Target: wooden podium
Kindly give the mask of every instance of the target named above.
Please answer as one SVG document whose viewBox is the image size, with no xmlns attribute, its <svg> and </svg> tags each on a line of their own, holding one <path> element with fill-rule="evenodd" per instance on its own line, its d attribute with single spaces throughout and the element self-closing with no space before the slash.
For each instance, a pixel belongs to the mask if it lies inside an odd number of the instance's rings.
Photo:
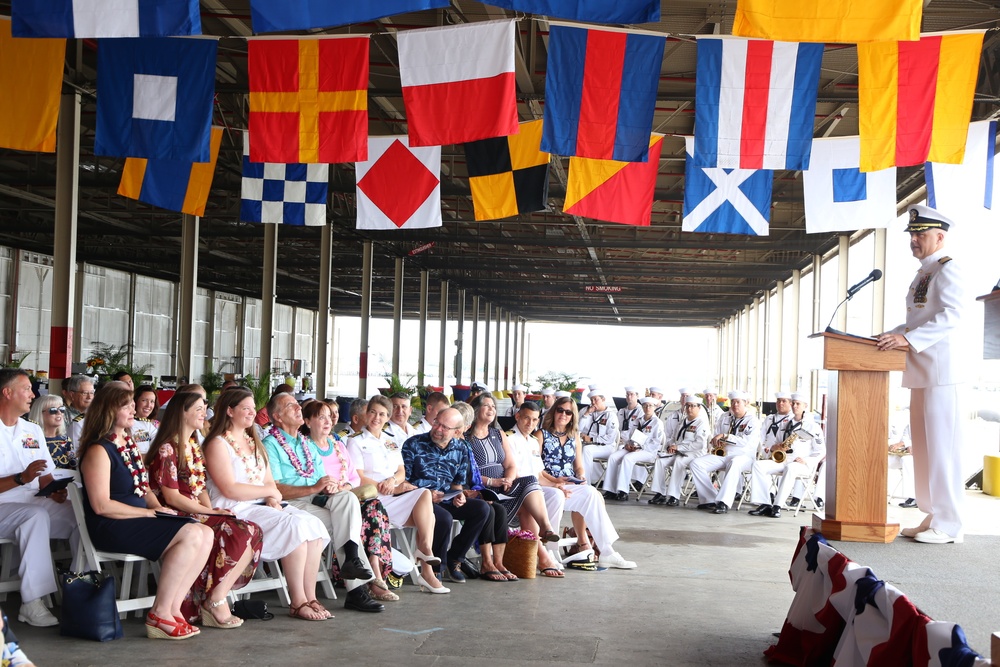
<svg viewBox="0 0 1000 667">
<path fill-rule="evenodd" d="M 899 532 L 899 524 L 887 524 L 887 486 L 889 415 L 889 371 L 905 370 L 906 347 L 890 351 L 879 351 L 873 339 L 828 332 L 819 334 L 824 340 L 824 368 L 831 371 L 828 384 L 827 451 L 825 470 L 827 483 L 825 515 L 813 514 L 813 527 L 829 539 L 860 542 L 890 543 Z"/>
<path fill-rule="evenodd" d="M 984 337 L 983 341 L 984 353 L 984 359 L 989 360 L 1000 359 L 1000 289 L 976 298 L 984 304 Z"/>
</svg>

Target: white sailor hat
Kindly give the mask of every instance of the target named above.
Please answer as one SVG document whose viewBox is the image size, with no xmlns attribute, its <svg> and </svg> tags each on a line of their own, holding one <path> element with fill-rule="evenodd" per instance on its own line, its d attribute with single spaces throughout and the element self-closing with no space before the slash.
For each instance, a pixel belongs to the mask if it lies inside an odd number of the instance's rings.
<svg viewBox="0 0 1000 667">
<path fill-rule="evenodd" d="M 571 396 L 571 393 L 567 391 L 560 390 L 555 392 L 554 395 L 557 398 L 567 398 Z"/>
<path fill-rule="evenodd" d="M 712 394 L 717 396 L 719 392 L 718 388 L 713 386 L 714 387 L 710 387 L 703 390 L 703 394 Z"/>
<path fill-rule="evenodd" d="M 550 387 L 546 387 L 541 390 L 541 395 L 546 396 L 554 395 L 556 393 L 554 389 Z"/>
<path fill-rule="evenodd" d="M 701 406 L 703 405 L 702 401 L 696 395 L 692 394 L 687 394 L 684 399 L 684 403 L 685 405 L 689 404 L 693 404 Z"/>
<path fill-rule="evenodd" d="M 526 385 L 522 384 L 518 384 L 513 387 L 512 391 L 516 391 L 527 392 L 528 388 Z"/>
<path fill-rule="evenodd" d="M 955 223 L 951 220 L 934 209 L 923 205 L 912 205 L 908 211 L 909 217 L 905 232 L 920 232 L 932 229 L 939 229 L 943 231 L 948 231 Z"/>
<path fill-rule="evenodd" d="M 600 389 L 595 386 L 588 394 L 588 398 L 592 399 L 597 396 L 606 397 L 606 393 Z"/>
<path fill-rule="evenodd" d="M 626 393 L 638 393 L 638 389 L 636 387 L 632 386 L 626 386 L 624 389 Z"/>
<path fill-rule="evenodd" d="M 735 390 L 728 393 L 728 398 L 731 400 L 740 400 L 749 401 L 749 394 L 745 391 L 739 390 Z"/>
<path fill-rule="evenodd" d="M 807 394 L 799 392 L 795 392 L 790 395 L 791 401 L 798 401 L 803 403 L 808 404 L 809 398 Z"/>
<path fill-rule="evenodd" d="M 649 388 L 649 392 L 652 393 L 657 393 L 662 395 L 664 393 L 662 389 L 656 386 L 650 386 Z"/>
<path fill-rule="evenodd" d="M 678 391 L 682 398 L 685 396 L 693 393 L 691 390 L 685 387 L 678 390 Z"/>
<path fill-rule="evenodd" d="M 592 384 L 588 385 L 588 391 L 593 391 L 597 389 L 599 385 L 597 384 Z"/>
<path fill-rule="evenodd" d="M 643 405 L 650 404 L 657 404 L 658 400 L 654 398 L 650 397 L 641 397 L 638 402 Z"/>
<path fill-rule="evenodd" d="M 775 398 L 776 400 L 781 399 L 791 399 L 791 394 L 788 392 L 776 392 L 775 394 Z"/>
</svg>

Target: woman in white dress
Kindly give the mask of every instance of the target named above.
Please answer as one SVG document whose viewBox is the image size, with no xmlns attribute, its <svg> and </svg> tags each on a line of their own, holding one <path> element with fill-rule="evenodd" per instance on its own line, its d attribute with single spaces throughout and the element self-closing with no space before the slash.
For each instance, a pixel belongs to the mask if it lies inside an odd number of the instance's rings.
<svg viewBox="0 0 1000 667">
<path fill-rule="evenodd" d="M 392 403 L 381 395 L 370 398 L 367 409 L 368 421 L 365 428 L 349 437 L 347 449 L 352 461 L 360 476 L 362 484 L 373 484 L 377 487 L 380 500 L 387 513 L 392 524 L 400 527 L 411 526 L 416 527 L 417 545 L 415 556 L 421 564 L 421 585 L 424 591 L 434 593 L 446 593 L 450 590 L 442 585 L 435 574 L 435 567 L 440 566 L 440 559 L 433 556 L 432 541 L 434 534 L 435 522 L 431 492 L 427 489 L 421 489 L 405 481 L 405 469 L 400 448 L 382 429 L 392 411 Z"/>
<path fill-rule="evenodd" d="M 333 615 L 316 600 L 316 582 L 323 550 L 330 540 L 328 531 L 318 518 L 284 503 L 270 472 L 264 447 L 258 439 L 254 425 L 256 411 L 252 393 L 244 388 L 232 388 L 222 393 L 216 404 L 213 426 L 204 443 L 205 462 L 209 478 L 208 486 L 211 500 L 215 508 L 231 510 L 237 518 L 255 522 L 264 532 L 263 560 L 281 560 L 291 600 L 290 616 L 309 621 L 325 620 Z"/>
</svg>

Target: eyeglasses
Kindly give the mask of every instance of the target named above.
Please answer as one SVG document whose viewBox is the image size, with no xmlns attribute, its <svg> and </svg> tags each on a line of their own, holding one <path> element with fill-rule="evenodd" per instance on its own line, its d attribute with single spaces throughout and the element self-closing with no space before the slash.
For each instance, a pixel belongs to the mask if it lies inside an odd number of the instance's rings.
<svg viewBox="0 0 1000 667">
<path fill-rule="evenodd" d="M 462 426 L 454 427 L 449 427 L 443 424 L 436 419 L 435 419 L 432 425 L 447 431 L 456 431 L 462 429 Z"/>
<path fill-rule="evenodd" d="M 57 414 L 61 414 L 62 410 L 62 408 L 58 407 L 51 407 L 46 410 L 46 412 L 51 415 Z"/>
<path fill-rule="evenodd" d="M 570 409 L 560 408 L 556 408 L 555 407 L 554 412 L 559 413 L 557 414 L 572 415 L 573 413 L 574 412 Z"/>
<path fill-rule="evenodd" d="M 95 396 L 95 391 L 76 391 L 75 393 L 85 396 Z"/>
</svg>

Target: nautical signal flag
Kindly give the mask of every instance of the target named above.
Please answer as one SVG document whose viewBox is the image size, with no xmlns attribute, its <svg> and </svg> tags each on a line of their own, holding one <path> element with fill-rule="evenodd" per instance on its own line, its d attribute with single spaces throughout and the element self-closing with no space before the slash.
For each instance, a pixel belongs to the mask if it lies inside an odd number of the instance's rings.
<svg viewBox="0 0 1000 667">
<path fill-rule="evenodd" d="M 518 120 L 514 68 L 515 22 L 502 20 L 397 32 L 402 93 L 408 123 L 409 145 L 414 147 L 456 144 L 517 133 Z"/>
<path fill-rule="evenodd" d="M 812 157 L 809 170 L 802 172 L 806 233 L 822 233 L 886 227 L 896 221 L 896 171 L 894 167 L 874 172 L 860 172 L 860 139 L 856 136 L 830 138 L 818 138 L 813 142 Z"/>
<path fill-rule="evenodd" d="M 520 124 L 518 133 L 505 137 L 493 138 L 465 144 L 464 148 L 476 220 L 493 220 L 546 209 L 547 205 L 548 177 L 550 154 L 540 150 L 543 120 L 537 120 Z"/>
<path fill-rule="evenodd" d="M 858 45 L 859 131 L 861 138 L 861 171 L 875 171 L 891 166 L 914 166 L 926 161 L 953 164 L 962 162 L 977 80 L 984 30 L 924 34 L 919 41 L 866 43 Z"/>
<path fill-rule="evenodd" d="M 249 126 L 252 150 L 251 159 L 255 162 L 315 163 L 355 162 L 367 158 L 367 104 L 369 37 L 312 38 L 283 40 L 251 39 L 248 43 L 248 69 L 250 100 Z"/>
<path fill-rule="evenodd" d="M 389 230 L 442 227 L 440 191 L 441 147 L 410 147 L 406 135 L 369 137 L 369 159 L 356 164 L 356 183 L 357 229 Z"/>
<path fill-rule="evenodd" d="M 694 164 L 700 167 L 719 167 L 729 169 L 778 169 L 803 170 L 808 168 L 812 139 L 823 45 L 731 38 L 698 38 L 695 107 L 695 141 Z"/>
<path fill-rule="evenodd" d="M 202 33 L 199 0 L 116 0 L 112 3 L 101 0 L 15 0 L 12 4 L 13 35 L 20 37 L 110 38 L 129 37 L 158 37 L 199 35 Z"/>
<path fill-rule="evenodd" d="M 550 27 L 542 150 L 560 155 L 619 161 L 646 161 L 666 37 L 617 31 L 594 30 L 558 25 Z"/>
<path fill-rule="evenodd" d="M 995 119 L 975 122 L 969 125 L 967 142 L 963 162 L 957 165 L 926 162 L 924 172 L 927 189 L 928 205 L 952 220 L 960 220 L 965 224 L 972 222 L 997 222 L 1000 218 L 1000 173 L 997 168 L 996 145 L 998 123 Z"/>
<path fill-rule="evenodd" d="M 122 178 L 118 191 L 119 195 L 162 208 L 203 217 L 213 178 L 223 132 L 221 127 L 212 127 L 211 132 L 211 161 L 202 163 L 198 162 L 167 160 L 148 160 L 140 158 L 127 158 L 122 174 Z"/>
<path fill-rule="evenodd" d="M 792 0 L 738 0 L 732 33 L 737 36 L 800 42 L 818 42 L 851 43 L 893 40 L 916 40 L 919 35 L 923 4 L 923 0 L 830 0 L 814 1 Z"/>
<path fill-rule="evenodd" d="M 94 154 L 99 155 L 210 162 L 210 132 L 213 107 L 217 44 L 214 39 L 155 38 L 102 39 L 98 48 L 97 118 Z"/>
<path fill-rule="evenodd" d="M 280 32 L 321 28 L 362 23 L 389 16 L 429 9 L 449 7 L 449 0 L 356 0 L 333 2 L 329 0 L 298 0 L 291 2 L 284 0 L 250 0 L 252 25 L 255 33 Z"/>
<path fill-rule="evenodd" d="M 653 134 L 648 141 L 648 153 L 646 162 L 627 162 L 571 157 L 563 211 L 568 214 L 628 225 L 646 226 L 650 224 L 663 135 Z"/>
<path fill-rule="evenodd" d="M 695 138 L 685 136 L 686 152 L 682 231 L 737 234 L 766 236 L 769 232 L 769 223 L 772 195 L 773 175 L 771 170 L 726 169 L 719 167 L 704 168 L 697 166 L 693 158 Z"/>
<path fill-rule="evenodd" d="M 329 184 L 329 164 L 317 164 L 261 163 L 251 161 L 250 134 L 244 131 L 243 168 L 240 220 L 246 222 L 284 224 L 298 226 L 325 226 Z"/>
<path fill-rule="evenodd" d="M 55 152 L 56 133 L 67 41 L 63 39 L 16 39 L 11 36 L 11 21 L 0 17 L 0 147 L 26 151 Z"/>
<path fill-rule="evenodd" d="M 616 0 L 612 2 L 580 2 L 580 0 L 488 0 L 484 3 L 512 10 L 565 19 L 595 23 L 630 24 L 660 21 L 660 0 Z"/>
</svg>

